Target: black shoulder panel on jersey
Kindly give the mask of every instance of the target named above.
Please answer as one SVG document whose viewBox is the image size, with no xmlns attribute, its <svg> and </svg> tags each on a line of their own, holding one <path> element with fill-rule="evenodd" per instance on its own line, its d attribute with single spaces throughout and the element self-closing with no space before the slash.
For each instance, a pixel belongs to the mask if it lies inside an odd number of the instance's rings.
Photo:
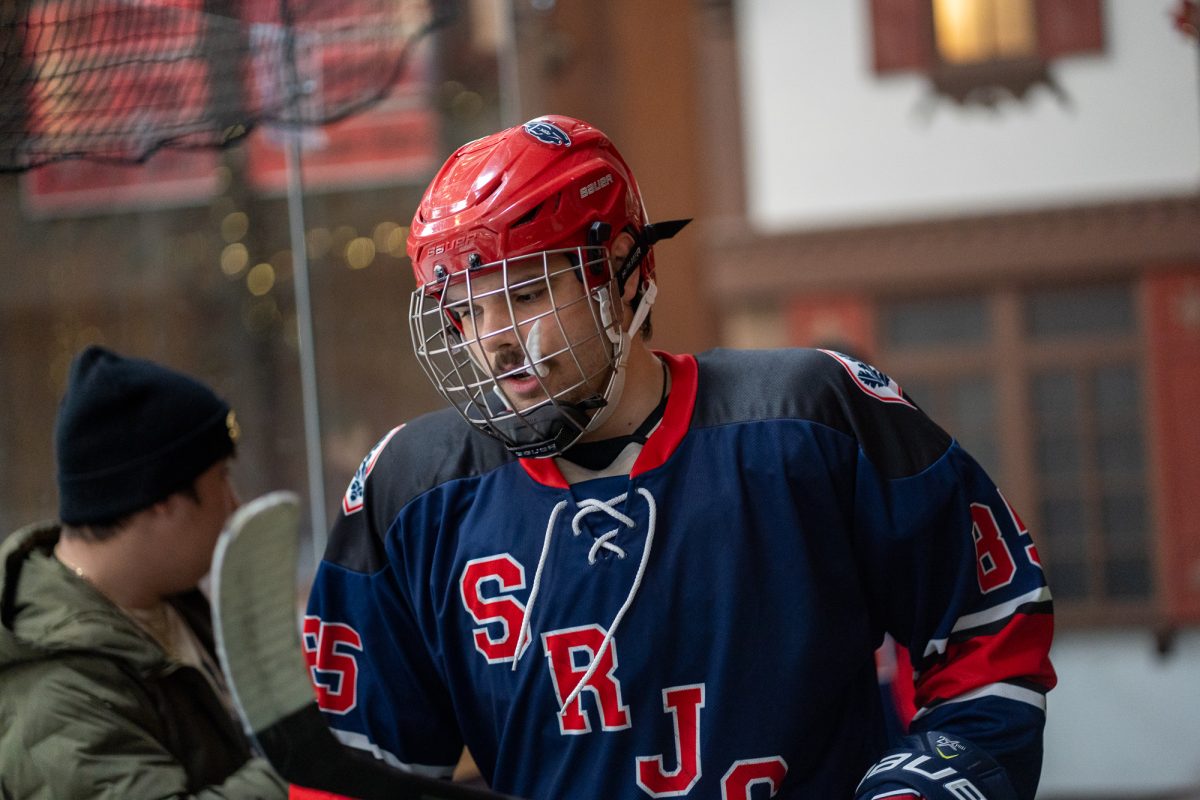
<svg viewBox="0 0 1200 800">
<path fill-rule="evenodd" d="M 365 481 L 363 509 L 352 516 L 340 511 L 323 558 L 353 571 L 374 572 L 386 563 L 383 538 L 402 508 L 414 498 L 448 481 L 481 475 L 515 459 L 502 444 L 469 426 L 453 409 L 446 408 L 417 418 L 400 429 L 383 448 Z"/>
<path fill-rule="evenodd" d="M 884 373 L 852 359 L 842 360 L 822 351 L 811 349 L 737 350 L 718 349 L 698 355 L 699 387 L 693 421 L 695 428 L 771 419 L 805 420 L 828 427 L 854 438 L 873 464 L 889 479 L 918 474 L 944 454 L 952 439 L 906 397 L 884 398 L 884 393 L 871 390 L 872 383 L 895 386 Z M 862 371 L 867 370 L 867 383 L 863 379 Z"/>
</svg>

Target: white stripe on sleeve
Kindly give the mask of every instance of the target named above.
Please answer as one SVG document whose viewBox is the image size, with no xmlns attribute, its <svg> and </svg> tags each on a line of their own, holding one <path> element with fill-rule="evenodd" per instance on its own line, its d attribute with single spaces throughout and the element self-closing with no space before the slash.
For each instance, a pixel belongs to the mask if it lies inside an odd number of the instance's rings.
<svg viewBox="0 0 1200 800">
<path fill-rule="evenodd" d="M 984 697 L 999 697 L 1035 706 L 1044 712 L 1046 708 L 1046 699 L 1044 695 L 1036 691 L 1004 683 L 994 683 L 973 690 L 944 701 L 933 708 L 925 707 L 918 710 L 912 719 L 916 720 L 935 709 L 948 704 L 970 701 Z"/>
<path fill-rule="evenodd" d="M 334 729 L 330 729 L 334 736 L 346 746 L 369 753 L 395 768 L 421 776 L 441 779 L 452 777 L 455 765 L 445 766 L 407 764 L 391 753 L 378 747 L 366 736 L 360 733 Z"/>
<path fill-rule="evenodd" d="M 953 626 L 952 633 L 968 630 L 1004 620 L 1012 616 L 1018 608 L 1026 604 L 1048 601 L 1052 598 L 1048 587 L 1042 586 L 1025 594 L 987 609 L 960 617 Z M 946 650 L 948 638 L 930 639 L 922 656 L 926 658 L 935 653 L 943 654 Z"/>
</svg>

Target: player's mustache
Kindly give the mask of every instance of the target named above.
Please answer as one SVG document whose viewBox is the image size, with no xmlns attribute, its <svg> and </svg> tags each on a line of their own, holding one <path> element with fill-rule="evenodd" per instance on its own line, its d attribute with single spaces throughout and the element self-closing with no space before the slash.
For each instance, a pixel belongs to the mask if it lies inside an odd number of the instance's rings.
<svg viewBox="0 0 1200 800">
<path fill-rule="evenodd" d="M 523 367 L 528 367 L 524 352 L 514 344 L 500 349 L 492 361 L 492 374 L 498 377 L 506 373 L 518 370 Z"/>
<path fill-rule="evenodd" d="M 541 335 L 541 321 L 536 321 L 529 329 L 525 350 L 515 345 L 506 345 L 497 352 L 492 364 L 492 375 L 498 376 L 511 371 L 529 371 L 543 378 L 548 374 L 548 369 L 541 363 L 543 357 Z"/>
</svg>

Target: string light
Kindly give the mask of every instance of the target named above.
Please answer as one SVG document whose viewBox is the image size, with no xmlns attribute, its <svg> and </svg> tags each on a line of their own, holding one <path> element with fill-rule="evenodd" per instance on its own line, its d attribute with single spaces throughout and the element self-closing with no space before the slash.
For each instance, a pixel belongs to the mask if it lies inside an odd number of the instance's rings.
<svg viewBox="0 0 1200 800">
<path fill-rule="evenodd" d="M 236 211 L 225 216 L 221 223 L 221 233 L 224 240 L 230 243 L 240 241 L 248 233 L 249 223 L 248 217 L 244 212 Z"/>
<path fill-rule="evenodd" d="M 351 269 L 362 269 L 370 265 L 376 254 L 375 242 L 371 238 L 363 237 L 358 237 L 351 240 L 346 246 L 345 255 L 346 260 Z"/>
<path fill-rule="evenodd" d="M 260 262 L 250 269 L 246 277 L 247 288 L 254 296 L 262 296 L 266 294 L 273 288 L 275 281 L 275 269 L 270 263 Z"/>
<path fill-rule="evenodd" d="M 231 278 L 239 275 L 246 269 L 249 259 L 249 253 L 245 245 L 240 243 L 234 243 L 226 246 L 221 253 L 220 264 L 222 272 Z"/>
</svg>

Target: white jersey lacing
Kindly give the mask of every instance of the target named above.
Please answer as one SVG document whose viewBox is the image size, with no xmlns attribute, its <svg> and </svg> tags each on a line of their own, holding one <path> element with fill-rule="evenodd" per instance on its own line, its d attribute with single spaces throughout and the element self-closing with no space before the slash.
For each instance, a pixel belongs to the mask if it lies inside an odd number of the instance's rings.
<svg viewBox="0 0 1200 800">
<path fill-rule="evenodd" d="M 578 695 L 594 674 L 606 649 L 610 644 L 622 619 L 630 607 L 641 585 L 653 544 L 656 522 L 656 505 L 652 495 L 646 488 L 638 488 L 636 492 L 645 499 L 649 509 L 646 538 L 640 563 L 627 596 L 608 627 L 601 643 L 584 674 L 571 692 L 562 702 L 562 709 L 566 708 Z M 549 517 L 543 544 L 518 637 L 518 647 L 512 663 L 514 669 L 530 643 L 530 627 L 533 608 L 540 589 L 541 580 L 557 518 L 570 501 L 564 500 L 556 504 Z M 616 506 L 624 502 L 629 494 L 625 492 L 606 501 L 591 498 L 581 501 L 572 521 L 572 534 L 578 537 L 582 532 L 581 522 L 589 513 L 605 513 L 628 529 L 637 526 L 632 518 L 618 510 Z M 613 541 L 622 530 L 619 526 L 596 538 L 588 553 L 588 564 L 594 565 L 601 550 L 608 550 L 621 559 L 626 558 L 627 552 Z"/>
</svg>

